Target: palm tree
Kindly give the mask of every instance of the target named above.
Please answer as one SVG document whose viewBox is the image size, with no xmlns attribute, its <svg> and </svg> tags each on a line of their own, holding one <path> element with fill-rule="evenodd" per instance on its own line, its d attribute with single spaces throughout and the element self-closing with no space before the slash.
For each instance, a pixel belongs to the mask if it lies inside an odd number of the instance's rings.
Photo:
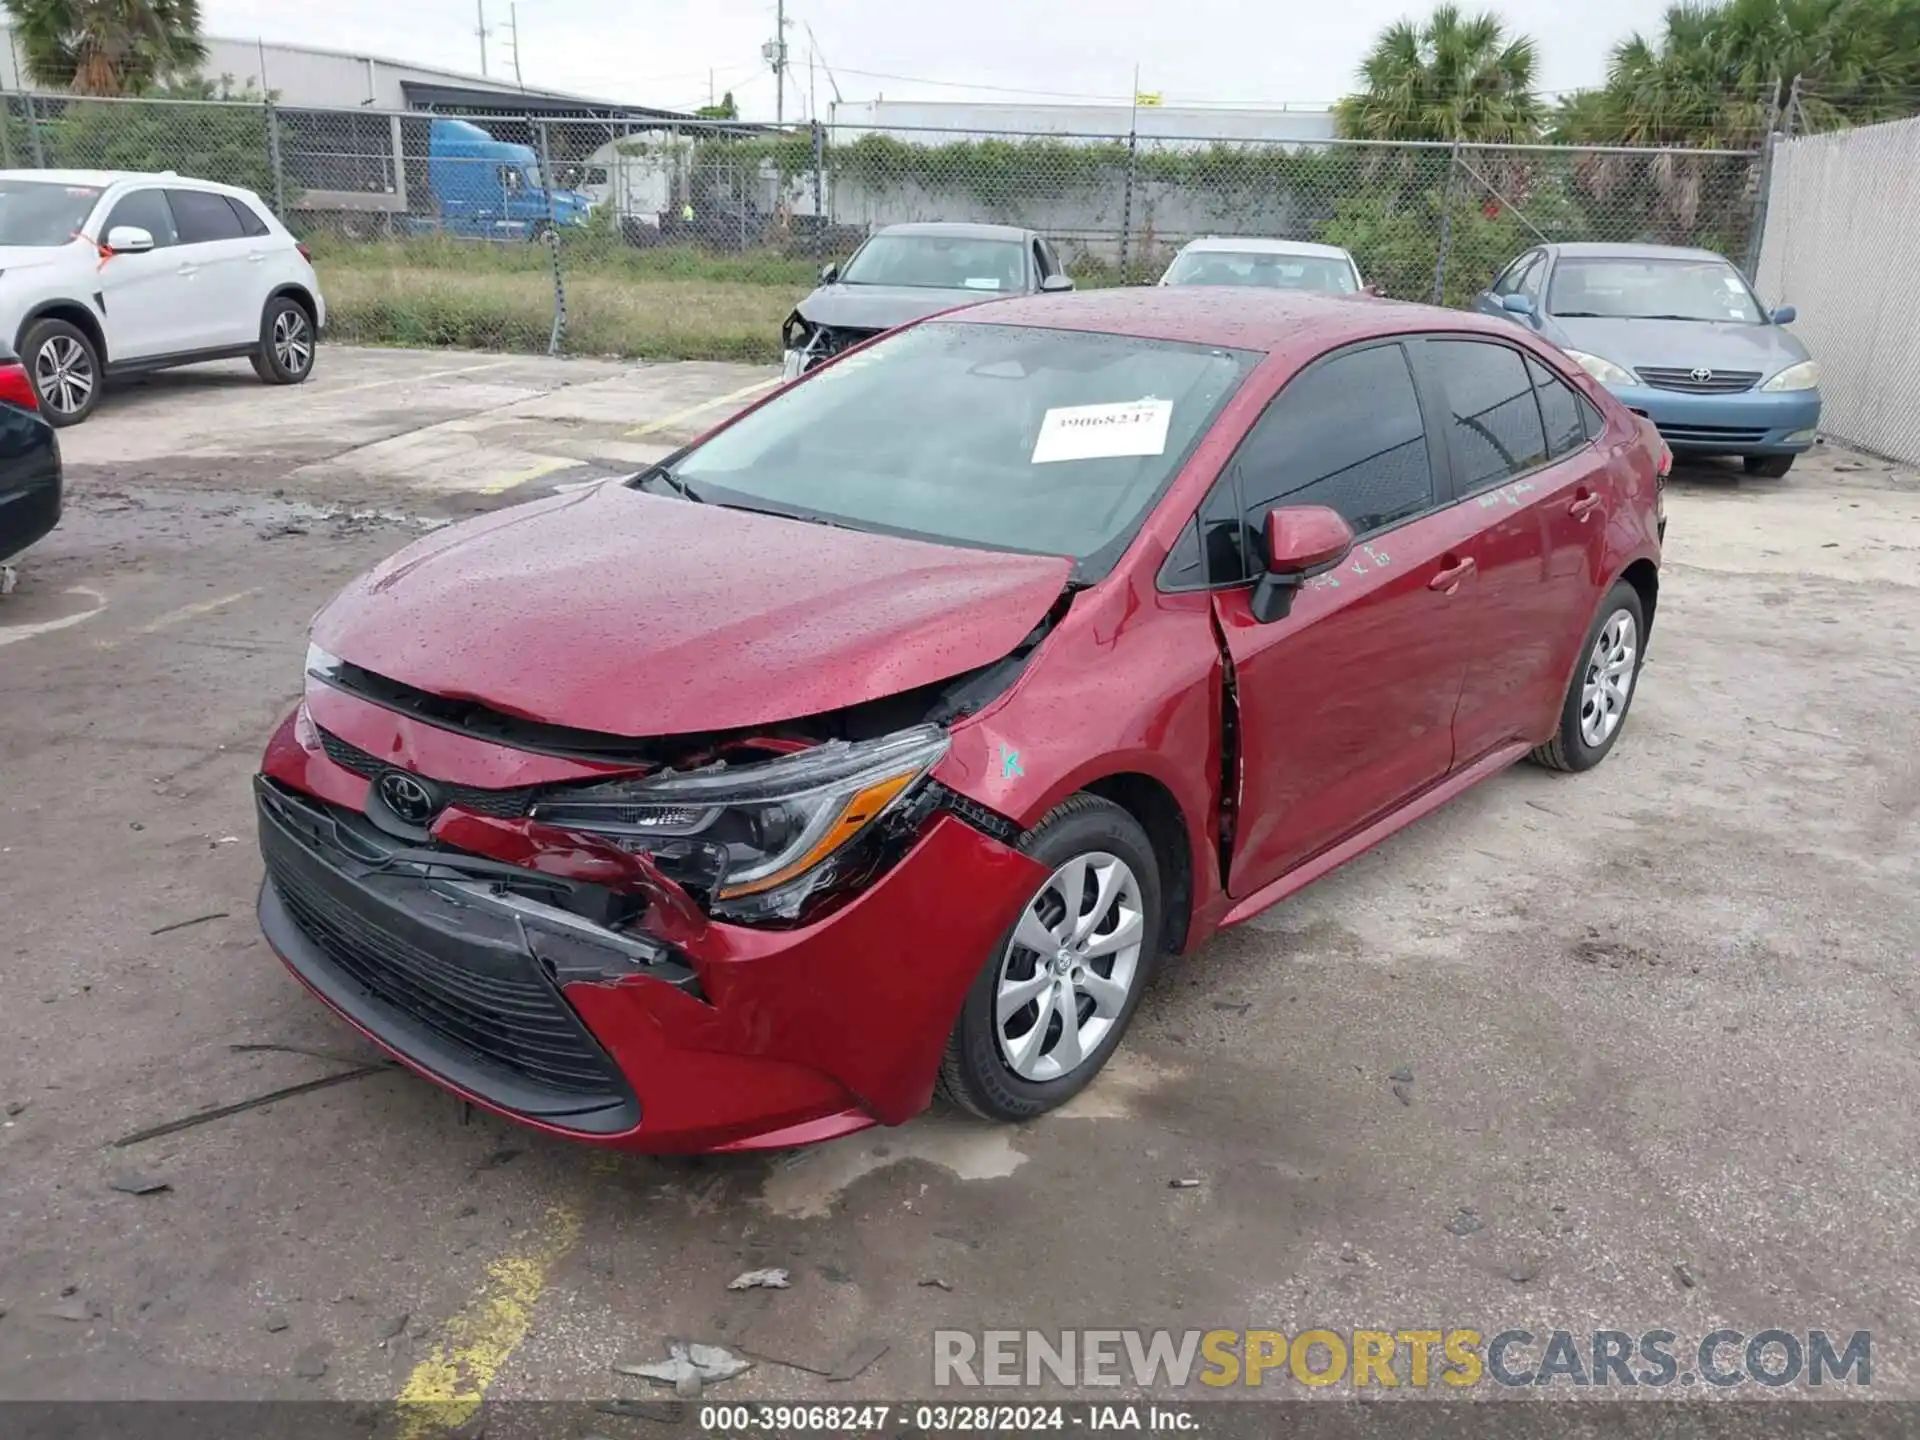
<svg viewBox="0 0 1920 1440">
<path fill-rule="evenodd" d="M 200 35 L 199 0 L 4 0 L 28 75 L 36 84 L 91 96 L 137 95 L 181 72 L 190 72 L 206 59 L 206 49 Z"/>
<path fill-rule="evenodd" d="M 1534 140 L 1540 127 L 1542 111 L 1533 89 L 1538 57 L 1533 39 L 1522 35 L 1509 38 L 1499 17 L 1488 11 L 1467 17 L 1451 3 L 1438 6 L 1426 21 L 1400 20 L 1381 33 L 1359 70 L 1361 90 L 1337 103 L 1335 114 L 1340 133 L 1348 138 L 1496 143 Z"/>
</svg>

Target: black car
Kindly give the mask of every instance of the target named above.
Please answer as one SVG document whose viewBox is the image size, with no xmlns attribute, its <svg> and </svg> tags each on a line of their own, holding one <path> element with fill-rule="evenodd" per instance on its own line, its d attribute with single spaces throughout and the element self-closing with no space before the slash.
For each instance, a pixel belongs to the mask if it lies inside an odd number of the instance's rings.
<svg viewBox="0 0 1920 1440">
<path fill-rule="evenodd" d="M 821 361 L 886 330 L 949 309 L 1015 295 L 1074 288 L 1049 241 L 1036 231 L 1002 225 L 963 223 L 910 223 L 888 226 L 869 237 L 844 265 L 828 265 L 821 274 L 822 285 L 802 300 L 783 325 L 784 377 L 791 380 Z"/>
<path fill-rule="evenodd" d="M 54 428 L 42 417 L 31 380 L 13 348 L 0 341 L 0 564 L 9 560 L 52 530 L 60 518 L 62 507 L 62 463 Z"/>
</svg>

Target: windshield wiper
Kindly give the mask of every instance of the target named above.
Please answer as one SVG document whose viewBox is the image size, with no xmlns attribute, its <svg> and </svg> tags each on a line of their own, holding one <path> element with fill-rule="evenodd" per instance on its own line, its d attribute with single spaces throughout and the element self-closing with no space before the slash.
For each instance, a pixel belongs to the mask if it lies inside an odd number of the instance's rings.
<svg viewBox="0 0 1920 1440">
<path fill-rule="evenodd" d="M 1596 312 L 1569 310 L 1557 310 L 1552 312 L 1553 318 L 1611 318 Z"/>
<path fill-rule="evenodd" d="M 706 503 L 703 497 L 685 482 L 660 465 L 653 465 L 643 470 L 635 477 L 638 484 L 645 484 L 651 481 L 657 481 L 665 485 L 682 498 L 695 503 Z"/>
<path fill-rule="evenodd" d="M 1661 313 L 1630 316 L 1621 318 L 1630 318 L 1654 320 L 1653 319 L 1701 323 L 1715 323 L 1713 317 L 1707 317 L 1692 315 Z"/>
</svg>

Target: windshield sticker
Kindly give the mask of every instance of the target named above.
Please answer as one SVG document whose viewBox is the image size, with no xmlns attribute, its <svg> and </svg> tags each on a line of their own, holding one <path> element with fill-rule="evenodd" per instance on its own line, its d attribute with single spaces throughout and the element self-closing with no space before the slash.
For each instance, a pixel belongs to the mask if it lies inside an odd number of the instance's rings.
<svg viewBox="0 0 1920 1440">
<path fill-rule="evenodd" d="M 1030 463 L 1037 465 L 1061 461 L 1162 455 L 1166 449 L 1173 402 L 1148 398 L 1131 402 L 1048 409 L 1042 420 Z"/>
<path fill-rule="evenodd" d="M 1737 277 L 1729 275 L 1723 277 L 1723 282 L 1727 290 L 1735 295 L 1741 295 L 1743 291 L 1742 283 Z"/>
<path fill-rule="evenodd" d="M 970 289 L 993 290 L 998 291 L 1001 287 L 1001 280 L 997 277 L 970 277 L 963 280 L 963 286 Z"/>
</svg>

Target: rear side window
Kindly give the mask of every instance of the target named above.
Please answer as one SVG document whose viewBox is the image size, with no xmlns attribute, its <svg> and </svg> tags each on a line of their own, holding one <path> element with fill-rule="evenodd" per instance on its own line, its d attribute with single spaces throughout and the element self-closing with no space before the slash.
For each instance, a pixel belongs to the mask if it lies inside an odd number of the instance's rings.
<svg viewBox="0 0 1920 1440">
<path fill-rule="evenodd" d="M 179 233 L 179 244 L 188 245 L 242 238 L 241 222 L 224 196 L 216 193 L 185 190 L 168 190 L 167 196 L 173 210 Z"/>
<path fill-rule="evenodd" d="M 251 205 L 236 197 L 226 195 L 225 199 L 234 212 L 244 236 L 254 238 L 265 236 L 270 233 L 269 227 Z"/>
<path fill-rule="evenodd" d="M 113 228 L 123 226 L 143 229 L 152 234 L 156 248 L 170 246 L 177 242 L 175 219 L 164 192 L 158 189 L 144 189 L 128 193 L 115 203 L 100 236 L 103 241 Z"/>
<path fill-rule="evenodd" d="M 1242 518 L 1254 536 L 1263 535 L 1266 511 L 1281 505 L 1326 505 L 1343 515 L 1358 536 L 1378 531 L 1432 507 L 1433 478 L 1423 419 L 1404 349 L 1395 343 L 1335 355 L 1293 380 L 1266 411 L 1242 445 L 1235 462 L 1245 506 Z"/>
<path fill-rule="evenodd" d="M 1429 342 L 1435 372 L 1442 378 L 1449 401 L 1451 444 L 1456 463 L 1459 494 L 1469 494 L 1499 484 L 1510 477 L 1539 466 L 1547 457 L 1546 439 L 1526 364 L 1518 351 L 1499 344 L 1472 341 L 1436 340 Z"/>
<path fill-rule="evenodd" d="M 1580 407 L 1580 399 L 1570 387 L 1530 355 L 1527 362 L 1541 410 L 1549 457 L 1558 458 L 1582 447 L 1589 438 Z"/>
</svg>

